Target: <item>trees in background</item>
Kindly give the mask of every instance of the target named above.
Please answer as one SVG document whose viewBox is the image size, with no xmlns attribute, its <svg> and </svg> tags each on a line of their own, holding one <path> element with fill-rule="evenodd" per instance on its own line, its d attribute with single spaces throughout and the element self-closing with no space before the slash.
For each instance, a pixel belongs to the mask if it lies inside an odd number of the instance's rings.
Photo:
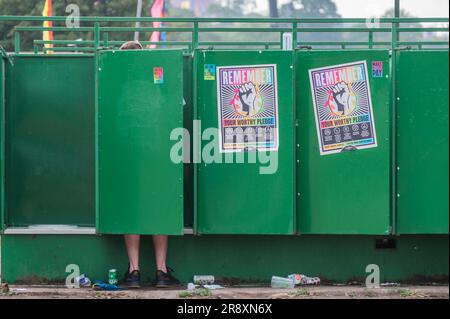
<svg viewBox="0 0 450 319">
<path fill-rule="evenodd" d="M 135 16 L 136 12 L 136 0 L 53 0 L 53 15 L 58 16 L 63 16 L 67 15 L 66 8 L 69 4 L 74 4 L 79 5 L 81 16 Z M 16 15 L 41 16 L 45 0 L 0 0 L 0 15 Z M 0 43 L 6 50 L 11 51 L 13 48 L 13 28 L 18 25 L 23 26 L 32 25 L 37 26 L 36 22 L 20 22 L 15 21 L 11 22 L 0 22 Z M 68 32 L 60 33 L 54 32 L 55 39 L 92 39 L 92 32 Z M 42 32 L 23 32 L 21 35 L 21 42 L 23 49 L 32 50 L 32 39 L 42 39 Z M 148 15 L 149 9 L 154 0 L 144 0 L 143 16 Z M 125 33 L 120 35 L 128 39 L 132 39 L 132 33 Z M 54 23 L 55 26 L 64 26 L 64 23 Z"/>
<path fill-rule="evenodd" d="M 292 17 L 315 18 L 319 17 L 328 18 L 334 18 L 339 17 L 335 3 L 331 0 L 294 0 L 282 5 L 279 11 L 280 17 Z"/>
<path fill-rule="evenodd" d="M 287 1 L 267 0 L 270 18 L 283 17 L 335 18 L 339 17 L 336 5 L 333 0 L 293 0 Z M 136 12 L 136 0 L 53 0 L 53 15 L 66 16 L 65 8 L 70 4 L 75 4 L 79 5 L 81 16 L 134 16 Z M 258 2 L 266 0 L 216 0 L 209 6 L 205 16 L 212 17 L 261 17 L 262 13 L 256 10 Z M 0 0 L 0 15 L 18 15 L 41 16 L 44 0 Z M 275 33 L 256 34 L 242 33 L 227 34 L 223 33 L 207 33 L 202 35 L 202 39 L 206 41 L 254 41 L 256 36 L 259 41 L 279 41 L 279 35 Z M 337 41 L 341 40 L 356 41 L 366 40 L 366 34 L 362 33 L 356 34 L 330 34 L 317 33 L 313 34 L 301 34 L 299 38 L 304 41 L 315 41 L 322 40 Z M 13 50 L 13 30 L 14 26 L 38 25 L 34 22 L 13 22 L 0 22 L 0 44 L 9 51 Z M 194 17 L 194 10 L 174 6 L 171 0 L 167 0 L 168 17 Z M 93 35 L 89 32 L 54 32 L 55 39 L 92 39 Z M 22 48 L 26 50 L 32 50 L 32 40 L 42 38 L 42 32 L 22 32 L 21 37 Z M 190 35 L 186 33 L 170 33 L 166 35 L 168 41 L 190 41 Z M 124 41 L 133 38 L 133 32 L 128 33 L 111 33 L 109 39 Z M 144 0 L 142 16 L 148 16 L 153 0 Z M 441 40 L 448 40 L 448 34 L 442 35 L 431 34 L 426 37 Z M 102 23 L 102 26 L 132 26 L 132 23 L 113 24 L 109 23 Z M 404 39 L 416 38 L 424 36 L 421 34 L 404 34 Z M 179 24 L 167 24 L 171 26 L 190 27 L 189 23 Z M 393 9 L 387 11 L 383 16 L 394 17 Z M 148 39 L 151 33 L 141 33 L 141 39 Z M 401 17 L 412 17 L 408 13 L 402 10 Z M 385 38 L 388 34 L 376 36 L 380 40 Z M 64 22 L 53 24 L 57 26 L 63 26 Z M 152 26 L 149 22 L 141 26 Z"/>
</svg>

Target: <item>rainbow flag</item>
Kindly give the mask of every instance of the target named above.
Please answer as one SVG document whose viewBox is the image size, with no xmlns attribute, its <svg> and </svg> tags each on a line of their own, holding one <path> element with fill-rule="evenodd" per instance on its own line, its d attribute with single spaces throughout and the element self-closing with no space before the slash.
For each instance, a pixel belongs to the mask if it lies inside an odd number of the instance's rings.
<svg viewBox="0 0 450 319">
<path fill-rule="evenodd" d="M 165 7 L 165 0 L 155 0 L 151 8 L 151 16 L 154 17 L 161 18 L 166 16 Z M 155 31 L 151 34 L 150 42 L 154 42 L 165 41 L 165 32 Z M 162 27 L 163 26 L 162 22 L 153 22 L 153 27 L 158 28 Z M 152 44 L 147 47 L 151 48 L 156 48 L 156 44 Z"/>
<path fill-rule="evenodd" d="M 42 14 L 45 17 L 51 17 L 52 15 L 52 0 L 45 0 L 45 3 L 44 8 Z M 53 31 L 43 31 L 43 40 L 46 41 L 52 41 L 53 39 Z M 52 27 L 53 25 L 52 21 L 44 21 L 43 23 L 43 27 Z M 44 44 L 45 49 L 46 48 L 52 48 L 54 44 Z M 47 53 L 52 53 L 52 51 L 47 51 Z"/>
</svg>

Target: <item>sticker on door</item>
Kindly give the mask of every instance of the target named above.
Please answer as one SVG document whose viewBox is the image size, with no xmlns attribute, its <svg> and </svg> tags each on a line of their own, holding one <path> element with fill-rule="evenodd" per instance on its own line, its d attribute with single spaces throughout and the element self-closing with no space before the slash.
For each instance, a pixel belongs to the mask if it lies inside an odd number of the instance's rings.
<svg viewBox="0 0 450 319">
<path fill-rule="evenodd" d="M 153 71 L 154 83 L 155 84 L 163 84 L 164 82 L 164 69 L 161 67 L 154 67 Z"/>
</svg>

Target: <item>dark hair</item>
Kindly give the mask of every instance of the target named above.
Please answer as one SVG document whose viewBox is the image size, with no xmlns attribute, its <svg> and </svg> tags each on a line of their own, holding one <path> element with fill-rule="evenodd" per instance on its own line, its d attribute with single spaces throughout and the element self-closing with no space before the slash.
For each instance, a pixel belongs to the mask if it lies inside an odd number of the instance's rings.
<svg viewBox="0 0 450 319">
<path fill-rule="evenodd" d="M 120 48 L 120 50 L 142 50 L 143 48 L 140 42 L 136 41 L 130 41 L 123 43 Z"/>
</svg>

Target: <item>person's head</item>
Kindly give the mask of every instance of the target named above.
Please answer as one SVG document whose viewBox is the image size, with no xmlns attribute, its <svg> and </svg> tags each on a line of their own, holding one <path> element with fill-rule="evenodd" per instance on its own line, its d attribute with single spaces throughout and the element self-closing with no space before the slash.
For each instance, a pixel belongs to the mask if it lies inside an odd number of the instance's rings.
<svg viewBox="0 0 450 319">
<path fill-rule="evenodd" d="M 130 41 L 123 43 L 120 48 L 120 50 L 142 50 L 143 48 L 140 42 L 138 41 Z"/>
</svg>

